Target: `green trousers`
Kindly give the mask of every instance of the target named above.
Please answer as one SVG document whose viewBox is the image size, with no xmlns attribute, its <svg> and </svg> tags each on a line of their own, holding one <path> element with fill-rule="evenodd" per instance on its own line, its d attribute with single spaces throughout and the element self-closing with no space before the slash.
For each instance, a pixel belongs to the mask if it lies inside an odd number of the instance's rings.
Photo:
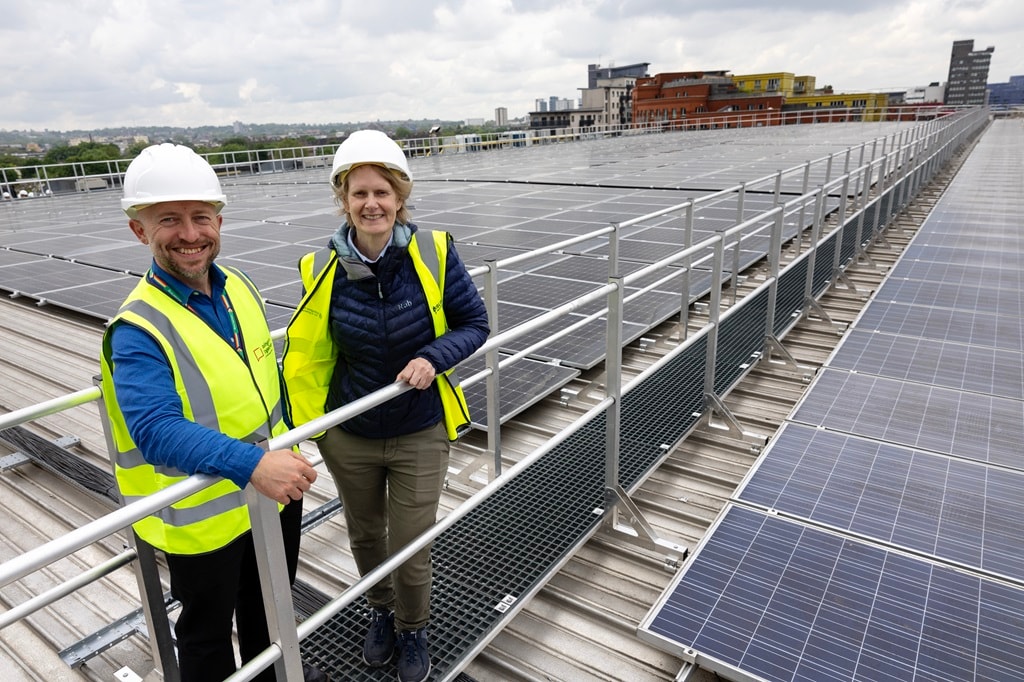
<svg viewBox="0 0 1024 682">
<path fill-rule="evenodd" d="M 412 434 L 387 439 L 366 439 L 333 427 L 316 443 L 339 491 L 353 555 L 361 576 L 368 573 L 435 523 L 439 499 L 448 468 L 450 447 L 443 421 L 434 426 Z M 394 609 L 397 630 L 419 629 L 428 623 L 432 570 L 429 545 L 418 552 L 367 592 L 369 605 Z"/>
</svg>

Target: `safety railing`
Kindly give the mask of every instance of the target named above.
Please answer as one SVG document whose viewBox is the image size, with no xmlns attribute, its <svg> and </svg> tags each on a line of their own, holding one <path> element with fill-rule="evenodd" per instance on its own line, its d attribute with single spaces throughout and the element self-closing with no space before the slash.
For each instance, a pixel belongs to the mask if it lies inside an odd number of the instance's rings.
<svg viewBox="0 0 1024 682">
<path fill-rule="evenodd" d="M 796 110 L 764 110 L 733 112 L 709 112 L 674 121 L 656 120 L 623 124 L 608 124 L 580 127 L 542 126 L 498 132 L 471 133 L 403 139 L 399 141 L 409 157 L 458 154 L 555 144 L 595 139 L 676 131 L 714 130 L 809 124 L 900 121 L 917 123 L 938 120 L 959 113 L 959 108 L 929 105 L 876 108 L 812 108 Z M 61 194 L 119 189 L 131 158 L 108 160 L 26 165 L 17 167 L 0 167 L 0 191 L 6 192 L 12 200 L 50 197 Z M 270 174 L 330 166 L 338 144 L 316 145 L 212 152 L 204 155 L 222 177 Z"/>
<path fill-rule="evenodd" d="M 467 515 L 539 459 L 600 416 L 605 417 L 607 517 L 614 527 L 619 506 L 630 502 L 617 481 L 621 400 L 677 354 L 705 346 L 702 394 L 708 414 L 716 410 L 730 421 L 721 399 L 758 358 L 780 352 L 776 341 L 801 318 L 814 310 L 816 298 L 843 279 L 843 269 L 877 239 L 917 193 L 985 125 L 985 113 L 978 111 L 926 122 L 863 145 L 636 218 L 600 228 L 557 244 L 472 269 L 471 275 L 485 277 L 484 297 L 493 323 L 497 319 L 498 273 L 521 262 L 597 239 L 608 246 L 609 281 L 589 293 L 489 339 L 474 356 L 485 358 L 485 369 L 462 381 L 465 386 L 487 381 L 488 447 L 494 454 L 493 479 L 419 538 L 363 577 L 297 626 L 288 596 L 287 571 L 272 558 L 283 556 L 275 503 L 249 490 L 254 540 L 264 547 L 260 569 L 273 645 L 229 679 L 245 681 L 272 664 L 287 679 L 300 679 L 299 642 L 356 599 L 378 580 Z M 574 326 L 603 317 L 607 318 L 606 395 L 594 407 L 503 474 L 497 397 L 502 369 L 534 353 L 543 342 L 499 360 L 498 350 L 515 340 L 602 299 L 607 305 Z M 0 565 L 0 587 L 20 580 L 77 551 L 125 529 L 141 519 L 216 482 L 216 477 L 197 475 L 148 497 L 127 505 Z M 678 348 L 625 386 L 621 386 L 622 310 L 631 300 L 678 278 L 680 298 Z M 687 242 L 677 251 L 624 277 L 617 275 L 623 231 L 668 217 L 677 216 Z M 398 382 L 269 441 L 267 449 L 287 448 L 411 389 Z M 93 581 L 139 559 L 133 548 L 77 577 L 0 614 L 0 630 Z M 100 398 L 98 386 L 0 415 L 0 431 Z M 768 277 L 753 290 L 740 297 L 740 254 L 743 244 L 767 239 Z M 735 224 L 704 239 L 695 239 L 694 217 L 703 209 L 730 201 L 736 206 Z M 737 346 L 733 339 L 718 337 L 738 321 L 761 332 L 760 338 Z M 708 322 L 689 335 L 691 305 L 699 297 L 707 297 Z M 743 198 L 753 191 L 774 197 L 771 209 L 749 212 Z M 175 668 L 164 642 L 162 653 L 154 642 L 154 658 L 172 678 Z M 692 287 L 694 272 L 710 272 L 710 283 L 704 290 Z M 663 275 L 627 297 L 625 289 L 653 275 Z M 792 243 L 791 262 L 783 266 L 783 244 Z M 732 291 L 732 303 L 723 302 L 725 289 Z M 811 176 L 822 181 L 810 189 Z M 149 611 L 149 619 L 167 616 Z"/>
</svg>

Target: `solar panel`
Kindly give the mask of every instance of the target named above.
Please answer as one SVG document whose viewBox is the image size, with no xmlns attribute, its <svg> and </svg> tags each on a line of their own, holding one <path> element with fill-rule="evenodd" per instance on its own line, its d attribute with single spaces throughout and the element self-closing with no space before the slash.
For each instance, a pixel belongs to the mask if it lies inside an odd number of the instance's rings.
<svg viewBox="0 0 1024 682">
<path fill-rule="evenodd" d="M 8 266 L 39 261 L 45 258 L 37 254 L 29 253 L 22 251 L 12 250 L 4 248 L 0 248 L 0 269 Z M 0 277 L 0 286 L 3 286 L 4 277 Z"/>
<path fill-rule="evenodd" d="M 93 235 L 54 235 L 35 233 L 11 233 L 6 235 L 0 234 L 0 245 L 15 247 L 20 250 L 45 256 L 54 256 L 71 257 L 123 246 L 122 240 L 104 238 Z"/>
<path fill-rule="evenodd" d="M 284 285 L 293 285 L 296 287 L 289 290 L 301 292 L 301 280 L 296 266 L 288 267 L 281 260 L 277 265 L 254 261 L 243 258 L 222 257 L 217 259 L 218 265 L 234 267 L 242 271 L 249 276 L 265 296 L 267 295 L 263 288 L 270 289 Z M 290 305 L 297 305 L 299 299 L 297 295 L 294 300 L 290 299 L 285 302 Z"/>
<path fill-rule="evenodd" d="M 118 248 L 111 248 L 98 252 L 93 252 L 75 257 L 74 262 L 122 272 L 128 272 L 140 276 L 144 276 L 152 261 L 152 254 L 148 248 L 137 242 L 128 243 Z"/>
<path fill-rule="evenodd" d="M 63 308 L 87 314 L 105 321 L 110 319 L 116 314 L 124 300 L 139 281 L 139 277 L 132 275 L 123 275 L 103 281 L 32 294 L 42 304 L 56 305 Z"/>
<path fill-rule="evenodd" d="M 1016 469 L 1024 469 L 1024 455 L 1020 446 L 1024 441 L 1024 402 L 980 394 L 827 369 L 820 372 L 795 409 L 791 418 L 795 421 L 852 434 Z"/>
<path fill-rule="evenodd" d="M 1019 318 L 1024 316 L 1024 291 L 1011 289 L 991 287 L 987 282 L 971 285 L 964 283 L 951 284 L 904 279 L 888 278 L 875 294 L 874 301 L 892 301 L 911 305 L 948 308 L 1013 316 Z"/>
<path fill-rule="evenodd" d="M 1024 582 L 1024 535 L 1019 532 L 1019 519 L 1024 518 L 1024 501 L 1019 492 L 1024 486 L 1024 473 L 795 424 L 785 424 L 734 497 L 738 500 L 867 537 L 873 540 Z"/>
<path fill-rule="evenodd" d="M 952 284 L 964 283 L 974 285 L 982 277 L 989 286 L 1019 290 L 1024 287 L 1024 271 L 1013 269 L 987 270 L 974 266 L 944 262 L 900 259 L 893 267 L 890 277 L 914 279 L 932 282 L 946 282 Z"/>
<path fill-rule="evenodd" d="M 588 282 L 550 277 L 530 273 L 502 282 L 498 289 L 499 299 L 521 305 L 531 306 L 545 310 L 549 310 L 574 300 L 595 290 L 600 287 Z"/>
<path fill-rule="evenodd" d="M 512 341 L 507 345 L 507 350 L 519 352 L 537 343 L 545 342 L 544 346 L 532 353 L 533 357 L 559 362 L 563 364 L 581 369 L 590 369 L 603 359 L 606 349 L 607 322 L 603 318 L 594 320 L 560 338 L 552 340 L 553 335 L 575 323 L 584 320 L 583 316 L 574 313 L 557 320 Z M 623 343 L 627 344 L 640 337 L 647 329 L 642 325 L 627 322 L 623 323 Z"/>
<path fill-rule="evenodd" d="M 1021 320 L 1020 148 L 985 139 L 968 160 L 903 255 L 755 465 L 684 570 L 641 624 L 640 636 L 730 678 L 778 680 L 1017 680 L 1024 671 L 1024 569 L 1020 568 L 1022 503 L 1019 492 L 1024 481 L 1024 379 Z M 1001 167 L 991 160 L 1003 155 L 1014 160 Z M 1005 209 L 993 217 L 993 201 Z M 1013 178 L 996 192 L 992 185 Z"/>
<path fill-rule="evenodd" d="M 1024 357 L 1021 353 L 982 346 L 951 343 L 916 337 L 871 332 L 855 328 L 846 335 L 827 363 L 829 367 L 886 377 L 1009 398 L 1024 399 Z"/>
<path fill-rule="evenodd" d="M 0 287 L 19 294 L 33 296 L 46 292 L 50 292 L 81 285 L 105 282 L 120 278 L 119 274 L 106 269 L 96 268 L 56 258 L 40 258 L 33 260 L 9 265 L 0 270 Z"/>
<path fill-rule="evenodd" d="M 689 561 L 656 609 L 641 623 L 638 635 L 689 658 L 699 653 L 702 666 L 723 672 L 736 669 L 765 680 L 891 681 L 896 680 L 1009 680 L 1024 679 L 1024 589 L 757 511 L 730 505 L 711 535 Z"/>
<path fill-rule="evenodd" d="M 857 320 L 857 328 L 944 341 L 987 346 L 1017 352 L 1024 352 L 1024 318 L 962 309 L 936 308 L 906 304 L 901 302 L 878 302 L 868 306 Z"/>
<path fill-rule="evenodd" d="M 537 249 L 553 245 L 565 239 L 564 235 L 506 228 L 493 229 L 475 234 L 471 239 L 476 243 L 488 246 L 507 246 L 525 250 Z"/>
<path fill-rule="evenodd" d="M 1024 252 L 1015 250 L 957 249 L 943 247 L 911 244 L 905 251 L 903 257 L 927 261 L 936 261 L 979 268 L 986 271 L 1009 270 L 1019 271 L 1024 268 Z"/>
<path fill-rule="evenodd" d="M 580 375 L 580 370 L 548 362 L 541 362 L 526 358 L 499 370 L 499 390 L 498 394 L 500 423 L 504 423 Z M 463 388 L 470 411 L 472 425 L 481 429 L 487 429 L 487 404 L 486 381 L 481 381 Z M 460 377 L 464 380 L 484 369 L 486 365 L 483 358 L 475 358 L 461 365 L 458 371 Z"/>
</svg>

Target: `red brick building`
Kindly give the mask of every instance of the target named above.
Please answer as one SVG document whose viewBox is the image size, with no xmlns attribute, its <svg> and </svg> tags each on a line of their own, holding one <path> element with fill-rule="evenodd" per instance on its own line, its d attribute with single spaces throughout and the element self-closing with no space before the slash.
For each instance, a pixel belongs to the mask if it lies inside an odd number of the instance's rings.
<svg viewBox="0 0 1024 682">
<path fill-rule="evenodd" d="M 660 124 L 673 127 L 701 127 L 713 125 L 717 127 L 748 127 L 780 124 L 778 114 L 786 99 L 780 93 L 745 93 L 738 89 L 727 71 L 664 72 L 651 77 L 637 79 L 633 92 L 633 117 L 636 124 Z"/>
</svg>

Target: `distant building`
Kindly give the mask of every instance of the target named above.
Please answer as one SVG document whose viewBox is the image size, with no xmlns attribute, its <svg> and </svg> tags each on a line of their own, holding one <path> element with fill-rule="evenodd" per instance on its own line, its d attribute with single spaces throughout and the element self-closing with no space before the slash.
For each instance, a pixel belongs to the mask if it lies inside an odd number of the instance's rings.
<svg viewBox="0 0 1024 682">
<path fill-rule="evenodd" d="M 892 101 L 887 93 L 856 92 L 850 93 L 836 93 L 831 86 L 816 88 L 816 77 L 808 75 L 798 76 L 788 72 L 775 72 L 734 76 L 733 80 L 741 91 L 751 93 L 773 93 L 782 94 L 784 98 L 783 111 L 791 111 L 831 109 L 850 109 L 878 111 L 883 109 Z M 877 114 L 867 112 L 865 120 L 877 120 Z"/>
<path fill-rule="evenodd" d="M 926 86 L 917 86 L 909 88 L 904 94 L 904 98 L 903 103 L 910 105 L 925 104 L 940 104 L 944 102 L 946 87 L 937 82 L 933 82 Z"/>
<path fill-rule="evenodd" d="M 508 125 L 508 111 L 506 107 L 497 107 L 495 110 L 495 125 L 498 127 L 504 127 Z"/>
<path fill-rule="evenodd" d="M 1017 107 L 1024 106 L 1024 75 L 1018 75 L 1009 77 L 1009 82 L 1003 83 L 988 83 L 989 97 L 989 105 L 993 107 Z"/>
<path fill-rule="evenodd" d="M 529 117 L 529 127 L 534 130 L 538 130 L 545 129 L 555 131 L 569 128 L 571 123 L 571 114 L 570 110 L 562 110 L 560 111 L 544 111 L 530 112 Z"/>
<path fill-rule="evenodd" d="M 606 67 L 602 67 L 598 64 L 588 64 L 588 83 L 587 87 L 590 89 L 597 88 L 599 80 L 612 80 L 620 78 L 630 78 L 634 79 L 648 77 L 648 71 L 649 63 L 644 62 L 625 66 L 617 67 L 612 66 Z"/>
<path fill-rule="evenodd" d="M 945 98 L 945 103 L 951 105 L 986 105 L 986 97 L 988 73 L 994 47 L 989 47 L 984 50 L 974 50 L 974 40 L 954 40 L 951 53 Z"/>
<path fill-rule="evenodd" d="M 775 72 L 732 76 L 732 81 L 741 92 L 749 93 L 780 94 L 786 97 L 814 93 L 816 80 L 814 76 L 796 76 L 792 73 L 786 72 Z"/>
<path fill-rule="evenodd" d="M 883 93 L 835 93 L 830 85 L 817 89 L 814 76 L 796 76 L 788 71 L 733 76 L 727 71 L 696 71 L 658 74 L 650 78 L 638 79 L 633 96 L 634 118 L 638 124 L 659 124 L 680 127 L 777 125 L 784 122 L 799 122 L 861 120 L 878 120 L 888 103 L 888 96 Z M 779 112 L 798 112 L 795 116 L 779 117 Z"/>
<path fill-rule="evenodd" d="M 637 78 L 628 76 L 607 79 L 599 79 L 595 87 L 581 88 L 581 104 L 578 115 L 574 115 L 575 121 L 572 127 L 619 127 L 631 125 L 633 121 L 632 94 Z"/>
<path fill-rule="evenodd" d="M 580 88 L 581 96 L 577 101 L 552 96 L 545 100 L 535 100 L 535 111 L 529 113 L 529 125 L 530 129 L 571 130 L 606 129 L 613 127 L 627 126 L 633 123 L 633 90 L 638 77 L 646 77 L 648 62 L 620 67 L 601 67 L 595 64 L 588 65 L 588 88 Z"/>
<path fill-rule="evenodd" d="M 762 90 L 745 92 L 738 87 L 728 71 L 693 71 L 664 73 L 636 80 L 633 96 L 633 113 L 636 124 L 657 124 L 673 126 L 701 126 L 703 119 L 728 117 L 745 118 L 743 125 L 767 125 L 770 112 L 780 110 L 785 100 L 784 95 L 777 89 L 772 91 Z M 763 112 L 758 119 L 752 112 Z"/>
</svg>

